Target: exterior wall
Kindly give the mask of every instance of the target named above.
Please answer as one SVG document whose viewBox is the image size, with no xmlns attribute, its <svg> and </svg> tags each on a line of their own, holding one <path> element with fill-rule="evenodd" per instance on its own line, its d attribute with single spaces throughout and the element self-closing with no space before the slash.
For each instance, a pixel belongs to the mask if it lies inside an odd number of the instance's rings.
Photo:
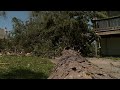
<svg viewBox="0 0 120 90">
<path fill-rule="evenodd" d="M 7 38 L 6 35 L 6 33 L 4 29 L 0 29 L 0 39 Z"/>
<path fill-rule="evenodd" d="M 102 38 L 101 41 L 101 52 L 100 50 L 101 54 L 102 55 L 106 55 L 107 52 L 105 51 L 107 51 L 106 46 L 107 46 L 106 42 L 106 38 Z"/>
<path fill-rule="evenodd" d="M 94 30 L 96 33 L 97 34 L 100 36 L 101 36 L 101 43 L 100 41 L 101 47 L 100 52 L 102 56 L 120 56 L 120 11 L 109 11 L 109 16 L 113 16 L 115 17 L 111 17 L 103 19 L 93 20 Z"/>
<path fill-rule="evenodd" d="M 120 56 L 120 37 L 105 37 L 107 38 L 102 38 L 101 41 L 101 55 L 106 56 Z"/>
</svg>

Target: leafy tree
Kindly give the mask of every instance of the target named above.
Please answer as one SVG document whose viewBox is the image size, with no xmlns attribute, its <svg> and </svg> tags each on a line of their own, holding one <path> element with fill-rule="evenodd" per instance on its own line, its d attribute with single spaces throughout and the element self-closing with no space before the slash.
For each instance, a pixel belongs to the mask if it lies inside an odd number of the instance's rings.
<svg viewBox="0 0 120 90">
<path fill-rule="evenodd" d="M 109 17 L 115 16 L 119 16 L 120 15 L 120 11 L 107 11 Z"/>
<path fill-rule="evenodd" d="M 13 18 L 13 38 L 14 44 L 18 50 L 19 51 L 24 48 L 25 52 L 34 52 L 36 56 L 37 55 L 48 56 L 50 57 L 54 55 L 60 55 L 60 52 L 64 49 L 62 48 L 68 47 L 72 48 L 75 50 L 79 50 L 83 55 L 87 55 L 89 54 L 91 49 L 90 48 L 93 41 L 98 39 L 98 37 L 95 33 L 95 32 L 91 30 L 88 26 L 88 22 L 95 17 L 102 18 L 102 17 L 106 17 L 108 15 L 103 11 L 62 11 L 33 11 L 32 13 L 31 11 L 30 19 L 24 23 L 20 20 L 16 18 Z"/>
<path fill-rule="evenodd" d="M 0 39 L 0 51 L 4 50 L 6 47 L 5 48 L 6 44 L 5 39 Z M 0 15 L 1 17 L 5 17 L 6 16 L 6 12 L 4 11 L 0 11 Z"/>
<path fill-rule="evenodd" d="M 13 42 L 15 47 L 15 51 L 21 51 L 25 38 L 24 36 L 25 34 L 25 27 L 23 21 L 21 21 L 21 20 L 16 18 L 15 16 L 12 20 L 13 24 L 13 27 L 14 31 L 12 33 Z"/>
<path fill-rule="evenodd" d="M 87 54 L 86 50 L 87 51 L 93 41 L 98 38 L 97 35 L 88 28 L 88 24 L 89 20 L 93 19 L 93 17 L 97 17 L 99 18 L 106 17 L 107 15 L 107 13 L 103 11 L 70 11 L 39 11 L 35 12 L 32 12 L 34 22 L 37 22 L 39 27 L 38 27 L 41 32 L 40 37 L 43 37 L 44 41 L 50 40 L 49 46 L 53 48 L 52 49 L 56 50 L 60 48 L 70 47 L 75 49 L 76 50 L 80 50 L 84 55 L 88 55 Z"/>
</svg>

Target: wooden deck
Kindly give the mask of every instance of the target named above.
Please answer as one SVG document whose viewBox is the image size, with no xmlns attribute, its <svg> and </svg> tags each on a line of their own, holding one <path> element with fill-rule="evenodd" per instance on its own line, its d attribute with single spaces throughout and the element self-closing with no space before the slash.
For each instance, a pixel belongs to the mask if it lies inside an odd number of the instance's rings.
<svg viewBox="0 0 120 90">
<path fill-rule="evenodd" d="M 101 19 L 95 20 L 93 21 L 94 27 L 94 31 L 99 35 L 105 35 L 116 34 L 120 34 L 120 16 L 114 16 L 116 17 L 112 17 Z"/>
<path fill-rule="evenodd" d="M 120 30 L 115 30 L 111 31 L 106 31 L 100 32 L 96 32 L 96 34 L 101 35 L 107 35 L 116 34 L 120 34 Z"/>
<path fill-rule="evenodd" d="M 113 27 L 105 28 L 101 28 L 95 29 L 96 34 L 101 35 L 105 35 L 116 34 L 120 34 L 120 26 L 118 27 Z"/>
</svg>

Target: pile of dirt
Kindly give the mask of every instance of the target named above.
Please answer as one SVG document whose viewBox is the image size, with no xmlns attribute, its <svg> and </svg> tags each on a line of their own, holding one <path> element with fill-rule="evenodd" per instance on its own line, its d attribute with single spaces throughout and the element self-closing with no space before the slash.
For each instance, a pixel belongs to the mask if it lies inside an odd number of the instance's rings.
<svg viewBox="0 0 120 90">
<path fill-rule="evenodd" d="M 60 59 L 59 60 L 58 63 L 57 63 L 55 68 L 53 69 L 52 73 L 48 79 L 110 79 L 115 78 L 111 76 L 107 73 L 103 71 L 102 70 L 102 69 L 95 65 L 90 62 L 86 59 L 81 56 L 80 53 L 77 52 L 73 50 L 69 49 L 70 50 L 65 50 L 62 52 L 62 56 L 58 58 Z"/>
</svg>

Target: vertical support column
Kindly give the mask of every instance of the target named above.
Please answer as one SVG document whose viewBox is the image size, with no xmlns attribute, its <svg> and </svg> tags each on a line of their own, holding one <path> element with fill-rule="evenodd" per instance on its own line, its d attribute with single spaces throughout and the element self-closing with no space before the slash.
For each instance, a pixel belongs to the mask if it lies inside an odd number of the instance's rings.
<svg viewBox="0 0 120 90">
<path fill-rule="evenodd" d="M 97 45 L 97 41 L 95 41 L 95 56 L 97 57 L 98 50 Z"/>
</svg>

